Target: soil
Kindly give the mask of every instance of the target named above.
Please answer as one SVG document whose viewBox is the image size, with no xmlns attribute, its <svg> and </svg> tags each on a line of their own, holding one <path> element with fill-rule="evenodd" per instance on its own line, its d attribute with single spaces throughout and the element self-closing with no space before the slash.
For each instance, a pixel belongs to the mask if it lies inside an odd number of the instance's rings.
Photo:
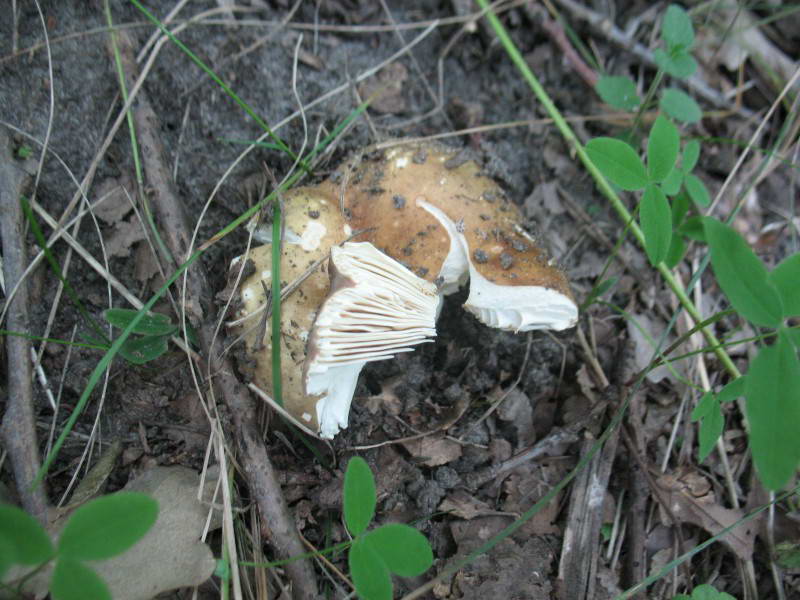
<svg viewBox="0 0 800 600">
<path fill-rule="evenodd" d="M 308 449 L 278 429 L 265 429 L 266 442 L 303 535 L 318 548 L 347 538 L 340 521 L 341 467 L 354 452 L 366 458 L 378 478 L 378 521 L 414 522 L 433 544 L 437 570 L 474 549 L 535 503 L 578 462 L 581 438 L 599 436 L 635 367 L 625 322 L 602 305 L 591 309 L 590 345 L 612 386 L 603 390 L 574 332 L 517 334 L 491 330 L 461 309 L 465 291 L 447 298 L 434 342 L 390 361 L 371 363 L 362 373 L 347 430 L 333 441 L 333 471 L 326 470 Z M 388 58 L 423 31 L 420 27 L 397 32 L 289 27 L 281 24 L 292 8 L 291 23 L 346 25 L 388 23 L 380 2 L 354 0 L 291 3 L 279 0 L 248 3 L 247 12 L 216 15 L 226 23 L 189 26 L 179 38 L 268 123 L 275 124 L 332 89 L 343 89 L 309 109 L 276 131 L 291 149 L 313 143 L 343 121 L 374 88 L 353 83 L 358 76 Z M 57 219 L 89 170 L 121 102 L 101 3 L 71 0 L 43 6 L 51 63 L 42 42 L 45 33 L 35 3 L 19 3 L 17 20 L 0 19 L 0 120 L 17 128 L 15 143 L 39 157 L 40 141 L 49 139 L 35 199 Z M 480 124 L 539 119 L 547 116 L 484 23 L 461 35 L 461 25 L 439 24 L 407 53 L 392 62 L 390 95 L 353 123 L 316 169 L 313 178 L 322 179 L 352 152 L 372 142 L 398 137 L 434 135 Z M 291 159 L 277 150 L 259 147 L 226 173 L 248 143 L 264 133 L 252 119 L 174 44 L 166 43 L 142 87 L 159 116 L 159 133 L 171 160 L 178 192 L 197 226 L 198 244 L 208 239 L 243 212 L 255 198 L 247 185 L 267 167 L 279 178 L 293 167 Z M 601 239 L 617 240 L 622 226 L 552 126 L 536 123 L 458 136 L 448 143 L 469 147 L 524 211 L 530 231 L 539 232 L 569 274 L 576 298 L 586 298 L 612 251 Z M 156 361 L 138 367 L 115 359 L 106 386 L 99 387 L 49 477 L 50 493 L 56 499 L 66 489 L 98 413 L 102 442 L 123 441 L 123 459 L 107 484 L 112 491 L 150 464 L 180 464 L 201 470 L 209 430 L 182 352 L 173 346 Z M 568 494 L 561 493 L 527 526 L 433 590 L 439 598 L 552 598 L 559 588 L 559 563 L 568 514 Z M 516 43 L 564 115 L 596 115 L 607 111 L 541 27 L 539 12 L 516 7 L 502 17 Z M 164 281 L 152 269 L 147 243 L 131 231 L 138 222 L 124 207 L 124 194 L 118 214 L 83 222 L 76 237 L 95 258 L 108 251 L 108 270 L 139 298 L 146 300 Z M 626 240 L 605 276 L 620 278 L 607 300 L 636 314 L 656 312 L 656 320 L 671 314 L 643 253 Z M 637 394 L 642 459 L 650 466 L 659 464 L 685 388 L 668 379 L 646 383 Z M 57 431 L 77 401 L 102 353 L 95 350 L 47 343 L 42 364 L 59 399 Z M 90 202 L 122 188 L 135 197 L 135 171 L 130 139 L 123 126 L 101 158 L 86 194 Z M 92 318 L 101 323 L 108 306 L 128 306 L 86 262 L 73 258 L 66 276 Z M 472 487 L 467 476 L 503 462 L 574 423 L 584 423 L 575 436 L 550 447 L 546 454 Z M 201 259 L 215 291 L 224 289 L 227 264 L 242 252 L 248 235 L 242 226 L 213 245 Z M 43 265 L 31 276 L 31 333 L 42 336 L 58 291 L 58 279 Z M 604 523 L 611 523 L 636 468 L 628 446 L 620 442 L 602 510 Z M 607 598 L 635 582 L 624 571 L 626 548 L 611 561 L 603 544 L 592 598 Z M 453 16 L 464 2 L 389 1 L 391 17 L 398 24 Z M 61 297 L 49 338 L 85 338 L 91 331 L 73 303 Z M 131 3 L 111 2 L 112 18 L 142 47 L 154 29 Z M 635 61 L 576 20 L 576 30 L 616 67 Z M 737 157 L 714 152 L 701 175 L 715 189 Z M 741 595 L 738 576 L 731 564 L 720 564 L 715 572 L 717 588 Z M 40 386 L 35 389 L 42 442 L 55 416 Z M 378 444 L 437 429 L 455 414 L 455 424 L 430 436 L 430 443 Z M 583 138 L 619 130 L 614 124 L 574 124 Z M 742 123 L 733 116 L 730 123 L 714 120 L 703 133 L 722 137 Z M 779 258 L 786 251 L 779 243 L 756 236 L 766 254 Z M 180 18 L 228 3 L 193 2 Z M 645 12 L 645 3 L 619 3 L 627 17 Z M 779 168 L 765 185 L 779 190 L 788 176 Z M 480 420 L 491 404 L 508 392 L 503 408 Z M 661 557 L 656 546 L 648 550 L 646 573 Z M 442 104 L 438 103 L 437 67 L 442 55 Z M 768 597 L 773 586 L 766 570 L 759 583 Z M 68 246 L 59 242 L 53 252 L 62 265 Z M 706 582 L 681 575 L 681 587 Z M 396 585 L 409 590 L 421 581 L 397 580 Z M 669 598 L 668 585 L 648 597 Z M 168 6 L 150 2 L 162 19 Z M 170 315 L 170 304 L 162 300 L 156 310 Z M 295 46 L 303 51 L 293 76 Z M 694 468 L 684 452 L 680 468 Z M 243 478 L 242 507 L 249 502 Z"/>
</svg>

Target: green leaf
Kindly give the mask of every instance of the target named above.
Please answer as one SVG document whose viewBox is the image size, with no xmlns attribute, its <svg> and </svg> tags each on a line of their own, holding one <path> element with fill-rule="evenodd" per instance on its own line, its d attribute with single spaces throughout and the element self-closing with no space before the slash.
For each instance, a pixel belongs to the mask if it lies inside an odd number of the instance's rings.
<svg viewBox="0 0 800 600">
<path fill-rule="evenodd" d="M 677 235 L 672 235 L 669 248 L 664 259 L 666 266 L 671 269 L 677 266 L 683 258 L 687 249 L 687 245 L 683 238 Z"/>
<path fill-rule="evenodd" d="M 678 130 L 670 120 L 659 114 L 651 128 L 648 140 L 647 153 L 647 169 L 650 180 L 656 182 L 662 182 L 675 167 L 680 147 L 680 138 Z"/>
<path fill-rule="evenodd" d="M 784 541 L 775 545 L 775 561 L 781 566 L 788 569 L 796 569 L 800 568 L 800 544 L 792 541 Z"/>
<path fill-rule="evenodd" d="M 724 592 L 719 592 L 712 586 L 708 584 L 703 584 L 693 589 L 691 600 L 736 600 L 734 597 Z"/>
<path fill-rule="evenodd" d="M 133 329 L 133 333 L 144 335 L 170 335 L 176 331 L 177 327 L 173 324 L 168 316 L 157 313 L 148 312 L 141 319 Z M 138 311 L 128 309 L 115 308 L 107 309 L 103 314 L 105 319 L 111 324 L 118 328 L 125 329 L 128 325 L 138 313 Z"/>
<path fill-rule="evenodd" d="M 12 553 L 13 563 L 25 565 L 38 565 L 50 559 L 54 554 L 53 546 L 46 532 L 36 519 L 18 507 L 8 504 L 0 504 L 0 539 L 7 541 Z"/>
<path fill-rule="evenodd" d="M 800 458 L 800 444 L 796 443 L 800 428 L 800 363 L 795 349 L 783 332 L 779 332 L 775 345 L 763 347 L 752 361 L 745 381 L 747 418 L 750 425 L 749 440 L 755 467 L 764 486 L 773 491 L 781 489 L 795 472 Z"/>
<path fill-rule="evenodd" d="M 669 115 L 677 120 L 688 123 L 693 123 L 699 121 L 702 116 L 702 112 L 698 104 L 689 96 L 680 90 L 673 88 L 668 88 L 663 91 L 660 102 L 660 108 Z"/>
<path fill-rule="evenodd" d="M 663 18 L 661 32 L 662 39 L 671 50 L 677 49 L 688 50 L 694 45 L 694 31 L 691 18 L 685 10 L 676 4 L 672 4 L 668 8 Z"/>
<path fill-rule="evenodd" d="M 687 194 L 677 194 L 673 200 L 671 209 L 672 211 L 672 224 L 674 228 L 678 228 L 682 224 L 689 209 L 689 200 Z"/>
<path fill-rule="evenodd" d="M 16 556 L 15 552 L 16 550 L 10 539 L 3 535 L 0 535 L 0 582 L 2 582 L 5 575 L 9 568 L 16 563 Z"/>
<path fill-rule="evenodd" d="M 800 316 L 800 251 L 786 258 L 777 265 L 770 273 L 768 277 L 770 281 L 777 289 L 781 297 L 783 304 L 783 317 Z"/>
<path fill-rule="evenodd" d="M 706 391 L 701 397 L 691 414 L 691 422 L 697 422 L 707 415 L 713 410 L 714 406 L 718 404 L 718 401 L 715 395 L 712 391 Z"/>
<path fill-rule="evenodd" d="M 724 403 L 733 401 L 740 397 L 745 395 L 745 384 L 746 376 L 741 376 L 732 380 L 727 384 L 718 392 L 717 396 L 719 403 Z"/>
<path fill-rule="evenodd" d="M 709 206 L 711 201 L 709 193 L 704 183 L 695 175 L 690 173 L 685 175 L 684 180 L 684 185 L 687 192 L 691 198 L 698 206 L 705 207 Z"/>
<path fill-rule="evenodd" d="M 385 564 L 375 552 L 365 543 L 364 539 L 359 538 L 355 540 L 350 548 L 348 558 L 351 578 L 358 594 L 363 600 L 392 600 L 392 583 L 389 572 Z"/>
<path fill-rule="evenodd" d="M 684 175 L 682 171 L 676 167 L 673 167 L 661 184 L 662 191 L 669 196 L 675 196 L 679 192 L 684 179 Z"/>
<path fill-rule="evenodd" d="M 615 108 L 628 111 L 632 110 L 639 106 L 641 100 L 637 93 L 635 84 L 630 78 L 622 76 L 611 76 L 603 75 L 598 80 L 595 87 L 603 102 Z"/>
<path fill-rule="evenodd" d="M 800 326 L 795 326 L 797 327 L 788 328 L 784 331 L 787 337 L 795 346 L 800 351 Z"/>
<path fill-rule="evenodd" d="M 700 144 L 698 140 L 694 139 L 687 142 L 684 148 L 682 160 L 682 166 L 681 168 L 684 173 L 690 173 L 696 165 L 700 154 Z"/>
<path fill-rule="evenodd" d="M 704 217 L 703 222 L 707 240 L 711 250 L 711 261 L 716 278 L 731 304 L 743 317 L 758 325 L 769 327 L 777 327 L 782 321 L 782 305 L 777 290 L 768 280 L 766 268 L 739 234 L 726 225 L 710 217 Z"/>
<path fill-rule="evenodd" d="M 120 355 L 128 361 L 134 364 L 141 365 L 155 359 L 167 352 L 168 348 L 168 336 L 144 336 L 136 338 L 128 338 L 120 349 Z"/>
<path fill-rule="evenodd" d="M 90 568 L 76 560 L 61 556 L 55 566 L 50 585 L 50 589 L 53 600 L 111 600 L 111 595 L 105 582 Z"/>
<path fill-rule="evenodd" d="M 699 444 L 698 461 L 703 462 L 713 449 L 723 430 L 724 424 L 724 417 L 721 410 L 719 402 L 712 396 L 714 400 L 711 408 L 707 414 L 702 418 L 699 431 Z"/>
<path fill-rule="evenodd" d="M 590 159 L 607 178 L 624 190 L 634 191 L 644 188 L 648 181 L 647 172 L 643 163 L 635 151 L 629 144 L 613 138 L 605 137 L 599 137 L 589 141 L 586 146 L 586 151 Z"/>
<path fill-rule="evenodd" d="M 357 536 L 364 532 L 374 516 L 376 501 L 376 493 L 373 475 L 366 461 L 362 457 L 354 456 L 349 460 L 344 480 L 343 499 L 343 508 L 345 522 L 351 535 Z"/>
<path fill-rule="evenodd" d="M 669 248 L 672 232 L 671 210 L 667 199 L 663 192 L 655 185 L 649 184 L 645 190 L 640 205 L 640 220 L 645 239 L 645 250 L 652 265 L 657 265 L 663 261 Z"/>
<path fill-rule="evenodd" d="M 583 304 L 581 308 L 583 310 L 592 304 L 609 290 L 616 285 L 618 281 L 618 277 L 612 277 L 599 283 L 592 291 Z"/>
<path fill-rule="evenodd" d="M 706 236 L 702 217 L 696 216 L 686 219 L 679 229 L 679 233 L 695 241 L 704 242 L 706 241 Z"/>
<path fill-rule="evenodd" d="M 658 67 L 671 76 L 681 79 L 685 79 L 691 76 L 697 69 L 697 64 L 693 57 L 686 52 L 682 51 L 671 53 L 659 48 L 654 51 L 653 57 Z"/>
<path fill-rule="evenodd" d="M 82 560 L 99 560 L 109 558 L 124 552 L 142 538 L 155 522 L 158 515 L 158 503 L 152 498 L 142 493 L 130 492 L 120 492 L 92 500 L 80 507 L 70 516 L 58 542 L 58 556 Z"/>
<path fill-rule="evenodd" d="M 395 523 L 382 526 L 366 534 L 362 540 L 380 557 L 390 572 L 403 576 L 416 576 L 426 571 L 433 564 L 433 556 L 431 547 L 426 537 L 414 528 L 404 524 Z"/>
</svg>

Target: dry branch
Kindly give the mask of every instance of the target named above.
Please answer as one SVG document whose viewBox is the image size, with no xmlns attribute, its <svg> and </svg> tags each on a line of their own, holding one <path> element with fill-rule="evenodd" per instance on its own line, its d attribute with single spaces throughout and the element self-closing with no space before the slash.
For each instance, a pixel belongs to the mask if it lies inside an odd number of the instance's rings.
<svg viewBox="0 0 800 600">
<path fill-rule="evenodd" d="M 29 339 L 14 335 L 6 337 L 7 365 L 7 386 L 6 409 L 0 429 L 4 446 L 10 458 L 18 492 L 25 510 L 40 520 L 45 518 L 48 505 L 44 484 L 30 488 L 40 466 L 40 459 L 35 426 L 32 387 L 31 345 Z M 27 265 L 24 217 L 20 202 L 22 190 L 29 176 L 13 158 L 10 138 L 5 128 L 0 126 L 0 231 L 2 235 L 3 263 L 6 290 L 14 288 L 24 272 Z M 7 330 L 26 334 L 30 333 L 28 306 L 29 301 L 27 283 L 23 280 L 7 308 Z"/>
<path fill-rule="evenodd" d="M 196 329 L 203 354 L 210 362 L 210 369 L 215 376 L 216 389 L 228 407 L 233 418 L 234 429 L 233 436 L 239 445 L 240 457 L 251 492 L 270 534 L 270 541 L 281 558 L 301 555 L 304 550 L 261 435 L 254 405 L 244 386 L 238 380 L 230 360 L 224 356 L 220 337 L 215 337 L 210 287 L 205 272 L 198 262 L 186 272 L 186 295 L 191 303 L 187 308 L 187 315 Z M 152 204 L 170 253 L 179 260 L 188 258 L 191 245 L 191 235 L 183 204 L 176 193 L 162 144 L 158 134 L 160 129 L 158 118 L 144 92 L 140 90 L 134 112 L 135 128 L 139 139 L 145 172 L 149 186 L 152 190 Z M 286 564 L 284 568 L 292 582 L 295 598 L 310 599 L 318 597 L 315 574 L 309 561 L 297 560 Z M 134 58 L 133 45 L 129 37 L 119 32 L 118 37 L 124 71 L 128 84 L 135 80 L 137 70 Z"/>
</svg>

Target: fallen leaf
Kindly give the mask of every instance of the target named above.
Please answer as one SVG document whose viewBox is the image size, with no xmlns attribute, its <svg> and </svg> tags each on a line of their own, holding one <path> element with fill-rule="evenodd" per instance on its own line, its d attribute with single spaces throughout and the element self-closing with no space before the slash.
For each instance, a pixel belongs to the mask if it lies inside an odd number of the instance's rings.
<svg viewBox="0 0 800 600">
<path fill-rule="evenodd" d="M 137 242 L 145 239 L 145 233 L 139 220 L 134 214 L 126 221 L 118 221 L 111 235 L 105 241 L 105 249 L 109 256 L 116 257 L 125 257 L 130 256 L 132 246 Z"/>
<path fill-rule="evenodd" d="M 462 519 L 470 520 L 480 516 L 493 515 L 498 515 L 497 511 L 492 510 L 490 506 L 484 502 L 477 499 L 464 489 L 457 489 L 450 493 L 441 503 L 438 508 L 439 511 L 449 512 L 453 515 Z"/>
<path fill-rule="evenodd" d="M 122 220 L 126 214 L 132 210 L 134 205 L 132 201 L 134 187 L 134 183 L 128 176 L 121 179 L 106 179 L 97 186 L 96 193 L 97 201 L 92 210 L 93 214 L 108 224 L 113 225 Z"/>
<path fill-rule="evenodd" d="M 403 85 L 408 76 L 407 68 L 401 63 L 395 62 L 388 65 L 377 74 L 367 79 L 359 85 L 358 90 L 363 100 L 373 97 L 369 109 L 379 113 L 390 113 L 395 114 L 405 112 L 407 108 L 407 103 L 403 95 Z"/>
<path fill-rule="evenodd" d="M 671 475 L 663 475 L 657 479 L 656 483 L 663 493 L 671 514 L 664 514 L 664 520 L 668 521 L 674 518 L 680 523 L 690 523 L 702 528 L 711 535 L 716 535 L 726 528 L 732 526 L 743 518 L 745 514 L 744 510 L 724 508 L 717 503 L 713 492 L 698 496 L 702 491 L 712 489 L 699 483 L 696 476 L 686 481 Z M 757 523 L 751 521 L 737 526 L 720 538 L 721 542 L 743 560 L 748 560 L 752 558 L 755 535 L 758 528 Z"/>
<path fill-rule="evenodd" d="M 446 464 L 461 457 L 462 452 L 461 445 L 454 441 L 444 437 L 444 433 L 435 433 L 414 440 L 403 442 L 403 445 L 410 454 L 416 459 L 418 464 L 420 464 L 431 467 Z"/>
<path fill-rule="evenodd" d="M 107 584 L 113 598 L 117 600 L 146 600 L 168 590 L 198 585 L 210 577 L 214 571 L 216 562 L 209 547 L 200 541 L 209 508 L 198 500 L 197 495 L 200 478 L 193 470 L 178 466 L 168 467 L 157 467 L 145 472 L 127 486 L 126 490 L 146 493 L 156 499 L 159 505 L 159 515 L 155 524 L 142 540 L 126 552 L 112 559 L 90 563 Z"/>
<path fill-rule="evenodd" d="M 529 445 L 535 440 L 535 433 L 533 427 L 533 411 L 530 398 L 523 392 L 517 388 L 513 388 L 507 394 L 505 398 L 498 407 L 497 414 L 501 420 L 511 423 L 516 430 L 517 436 L 517 447 L 524 447 Z"/>
</svg>

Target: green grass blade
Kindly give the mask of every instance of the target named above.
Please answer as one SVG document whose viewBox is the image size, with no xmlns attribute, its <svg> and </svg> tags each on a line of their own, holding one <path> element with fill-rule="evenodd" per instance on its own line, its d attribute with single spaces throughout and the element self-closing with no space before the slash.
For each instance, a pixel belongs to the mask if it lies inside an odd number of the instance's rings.
<svg viewBox="0 0 800 600">
<path fill-rule="evenodd" d="M 241 98 L 236 94 L 230 86 L 226 83 L 182 42 L 177 38 L 151 13 L 137 0 L 130 0 L 133 5 L 182 51 L 220 87 L 231 98 L 259 125 L 292 160 L 297 161 L 297 156 L 291 151 L 283 140 L 273 132 L 269 125 Z M 305 161 L 299 161 L 300 166 L 306 171 L 310 171 Z"/>
<path fill-rule="evenodd" d="M 66 293 L 77 309 L 87 324 L 99 338 L 108 343 L 108 339 L 100 325 L 94 320 L 88 312 L 72 286 L 64 276 L 56 259 L 47 243 L 46 239 L 33 213 L 31 206 L 27 199 L 23 196 L 20 200 L 23 211 L 37 244 L 43 252 L 48 264 L 53 272 L 62 284 Z"/>
<path fill-rule="evenodd" d="M 273 390 L 273 399 L 279 406 L 283 406 L 282 395 L 281 364 L 281 284 L 280 271 L 282 250 L 281 237 L 281 213 L 280 202 L 274 202 L 271 255 L 272 261 L 271 286 L 271 349 Z"/>
<path fill-rule="evenodd" d="M 108 350 L 98 363 L 90 375 L 87 383 L 71 414 L 49 453 L 45 458 L 34 480 L 31 485 L 35 487 L 42 481 L 84 409 L 92 392 L 115 356 L 139 323 L 183 272 L 203 254 L 203 250 L 198 250 L 171 275 L 142 308 L 123 331 L 113 342 Z"/>
</svg>

